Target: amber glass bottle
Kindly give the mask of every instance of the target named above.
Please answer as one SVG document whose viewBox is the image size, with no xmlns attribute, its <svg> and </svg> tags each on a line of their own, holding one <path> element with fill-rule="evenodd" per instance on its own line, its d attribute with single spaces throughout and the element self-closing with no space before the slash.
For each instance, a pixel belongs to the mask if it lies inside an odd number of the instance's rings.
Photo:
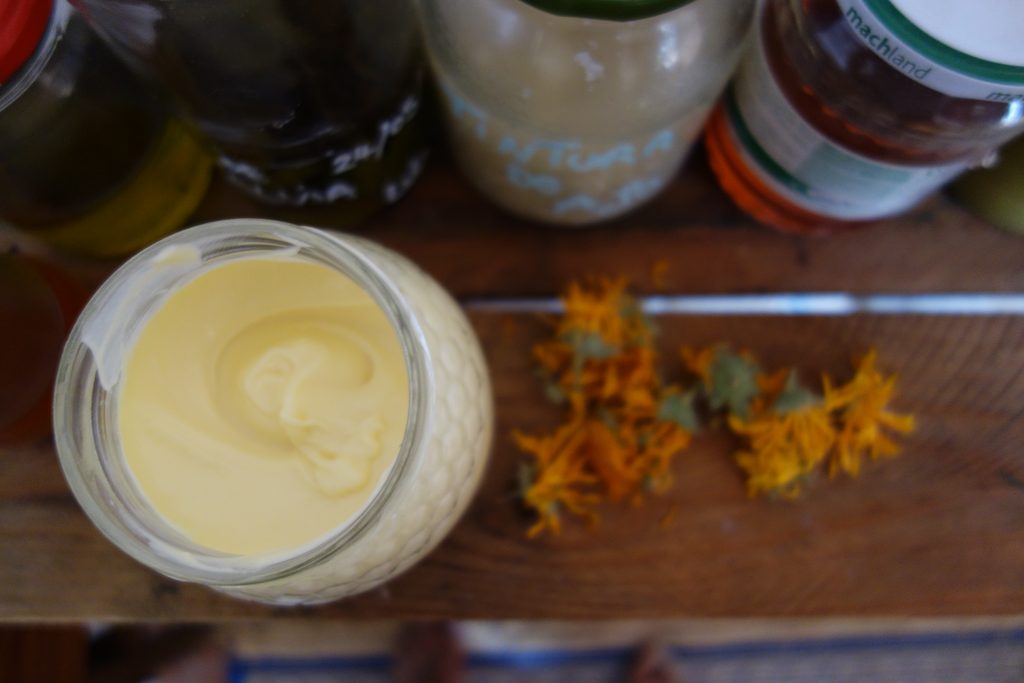
<svg viewBox="0 0 1024 683">
<path fill-rule="evenodd" d="M 1002 22 L 1024 22 L 1024 2 L 993 0 L 999 7 L 980 8 L 971 0 L 769 0 L 763 6 L 756 39 L 706 133 L 711 161 L 721 183 L 742 208 L 763 222 L 788 231 L 813 232 L 850 226 L 904 211 L 965 169 L 991 160 L 998 146 L 1024 130 L 1024 43 L 1001 28 Z"/>
</svg>

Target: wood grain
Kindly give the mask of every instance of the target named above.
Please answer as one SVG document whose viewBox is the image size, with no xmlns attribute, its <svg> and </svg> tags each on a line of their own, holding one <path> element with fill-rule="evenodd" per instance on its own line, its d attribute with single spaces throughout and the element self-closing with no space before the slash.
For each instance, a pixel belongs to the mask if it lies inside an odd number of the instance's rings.
<svg viewBox="0 0 1024 683">
<path fill-rule="evenodd" d="M 555 229 L 523 222 L 490 205 L 460 178 L 456 170 L 444 159 L 436 160 L 406 198 L 356 230 L 411 257 L 460 297 L 552 294 L 562 288 L 567 280 L 585 273 L 617 272 L 628 275 L 639 289 L 649 289 L 651 264 L 663 258 L 670 263 L 666 290 L 683 293 L 743 293 L 769 291 L 934 292 L 1024 291 L 1024 238 L 995 230 L 940 197 L 907 216 L 866 229 L 824 238 L 801 238 L 778 234 L 748 220 L 722 195 L 699 155 L 656 200 L 638 212 L 599 228 Z M 194 218 L 194 222 L 250 216 L 266 216 L 329 228 L 342 225 L 337 210 L 273 211 L 252 202 L 222 181 L 216 183 Z"/>
<path fill-rule="evenodd" d="M 84 626 L 50 627 L 26 626 L 19 627 L 3 626 L 0 630 L 0 670 L 6 680 L 29 683 L 39 681 L 50 683 L 83 683 L 88 680 L 88 635 Z"/>
<path fill-rule="evenodd" d="M 703 434 L 678 462 L 676 488 L 642 508 L 608 507 L 601 528 L 593 531 L 572 524 L 562 537 L 528 541 L 522 536 L 529 522 L 509 495 L 518 458 L 507 436 L 512 427 L 541 430 L 556 421 L 531 374 L 526 349 L 544 330 L 530 315 L 473 314 L 495 379 L 499 416 L 498 438 L 490 469 L 473 507 L 449 538 L 421 564 L 379 591 L 315 609 L 278 610 L 224 598 L 208 590 L 163 579 L 123 555 L 92 527 L 68 492 L 48 445 L 4 453 L 0 461 L 0 618 L 8 620 L 218 620 L 267 616 L 308 617 L 608 618 L 706 616 L 909 616 L 1016 614 L 1024 612 L 1024 486 L 1024 317 L 905 317 L 786 318 L 662 317 L 665 368 L 676 373 L 675 347 L 726 340 L 751 348 L 769 365 L 798 364 L 810 374 L 824 370 L 842 374 L 848 353 L 876 344 L 884 366 L 899 370 L 903 378 L 897 407 L 917 414 L 921 424 L 900 458 L 870 465 L 860 479 L 819 483 L 801 503 L 749 500 L 729 455 L 735 444 L 721 435 Z M 679 508 L 669 529 L 659 528 L 658 520 L 673 504 Z"/>
</svg>

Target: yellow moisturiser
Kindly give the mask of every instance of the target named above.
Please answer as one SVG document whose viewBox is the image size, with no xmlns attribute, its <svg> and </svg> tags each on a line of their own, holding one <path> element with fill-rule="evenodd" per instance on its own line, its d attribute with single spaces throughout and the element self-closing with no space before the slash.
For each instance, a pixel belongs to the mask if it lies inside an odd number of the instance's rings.
<svg viewBox="0 0 1024 683">
<path fill-rule="evenodd" d="M 399 340 L 384 312 L 363 289 L 345 275 L 320 264 L 283 259 L 251 258 L 228 262 L 202 273 L 171 294 L 146 321 L 128 357 L 119 396 L 119 433 L 126 462 L 150 504 L 172 525 L 198 544 L 227 553 L 256 554 L 285 550 L 316 540 L 359 512 L 398 453 L 407 422 L 408 377 Z"/>
</svg>

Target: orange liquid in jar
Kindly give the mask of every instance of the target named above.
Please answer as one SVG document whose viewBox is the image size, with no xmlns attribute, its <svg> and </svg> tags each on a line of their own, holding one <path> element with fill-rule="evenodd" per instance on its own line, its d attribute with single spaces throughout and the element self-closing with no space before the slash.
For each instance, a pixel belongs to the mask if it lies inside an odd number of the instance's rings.
<svg viewBox="0 0 1024 683">
<path fill-rule="evenodd" d="M 833 143 L 862 157 L 888 164 L 915 166 L 939 165 L 958 162 L 978 163 L 1018 131 L 1007 104 L 949 96 L 920 84 L 883 60 L 854 34 L 835 0 L 769 0 L 764 7 L 759 28 L 769 71 L 785 98 L 805 122 Z M 731 136 L 725 110 L 720 106 L 709 123 L 706 138 L 711 164 L 723 187 L 743 209 L 759 220 L 781 230 L 802 233 L 823 233 L 869 223 L 835 218 L 803 208 L 769 188 L 748 165 Z"/>
</svg>

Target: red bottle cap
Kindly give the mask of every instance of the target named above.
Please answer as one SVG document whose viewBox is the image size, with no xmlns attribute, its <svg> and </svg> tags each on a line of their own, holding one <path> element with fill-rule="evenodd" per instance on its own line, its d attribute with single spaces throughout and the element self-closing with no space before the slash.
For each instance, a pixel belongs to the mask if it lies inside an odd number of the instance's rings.
<svg viewBox="0 0 1024 683">
<path fill-rule="evenodd" d="M 34 52 L 47 27 L 54 5 L 54 0 L 0 0 L 0 86 L 24 65 Z"/>
</svg>

